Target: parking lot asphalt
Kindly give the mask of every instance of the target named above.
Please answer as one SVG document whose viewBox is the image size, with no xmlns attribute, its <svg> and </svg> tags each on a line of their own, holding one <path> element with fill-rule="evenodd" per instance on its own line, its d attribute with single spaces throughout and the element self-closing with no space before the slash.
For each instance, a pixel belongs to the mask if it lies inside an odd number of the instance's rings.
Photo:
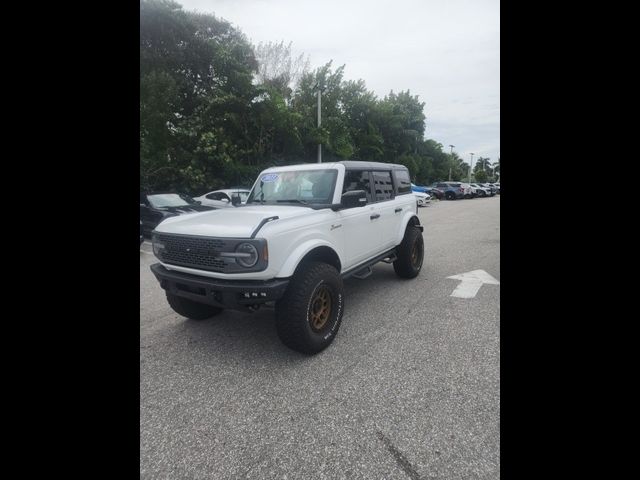
<svg viewBox="0 0 640 480">
<path fill-rule="evenodd" d="M 366 280 L 351 278 L 345 281 L 345 312 L 340 330 L 332 345 L 316 356 L 303 356 L 284 347 L 276 335 L 273 309 L 262 309 L 252 314 L 229 312 L 203 322 L 188 321 L 171 310 L 149 266 L 156 262 L 146 241 L 140 249 L 140 478 L 242 479 L 495 479 L 500 477 L 500 335 L 500 285 L 484 284 L 473 298 L 457 298 L 450 295 L 461 282 L 447 277 L 481 269 L 500 281 L 500 196 L 488 198 L 434 202 L 418 211 L 425 230 L 425 261 L 421 274 L 411 281 L 397 278 L 391 265 L 380 263 Z"/>
</svg>

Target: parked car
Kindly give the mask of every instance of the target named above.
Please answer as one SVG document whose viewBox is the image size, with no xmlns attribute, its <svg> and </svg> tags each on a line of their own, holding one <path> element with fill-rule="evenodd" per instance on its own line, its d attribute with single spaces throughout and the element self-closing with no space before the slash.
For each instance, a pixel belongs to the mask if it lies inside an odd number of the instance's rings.
<svg viewBox="0 0 640 480">
<path fill-rule="evenodd" d="M 428 194 L 421 192 L 412 191 L 413 194 L 416 198 L 418 207 L 423 206 L 425 206 L 431 202 L 431 196 Z"/>
<path fill-rule="evenodd" d="M 464 190 L 464 198 L 473 198 L 476 196 L 474 190 L 470 184 L 466 183 L 461 183 L 461 185 Z"/>
<path fill-rule="evenodd" d="M 439 200 L 443 199 L 445 195 L 444 196 L 444 191 L 436 188 L 424 186 L 418 186 L 412 183 L 412 192 L 419 192 L 428 194 L 431 198 L 435 198 Z"/>
<path fill-rule="evenodd" d="M 214 207 L 202 205 L 192 198 L 187 195 L 175 193 L 152 193 L 140 193 L 140 219 L 142 223 L 143 234 L 150 234 L 153 229 L 157 227 L 160 222 L 167 218 L 179 215 L 212 210 L 216 210 Z"/>
<path fill-rule="evenodd" d="M 140 244 L 141 246 L 144 240 L 143 229 L 143 224 L 141 220 L 140 221 Z"/>
<path fill-rule="evenodd" d="M 233 207 L 232 197 L 237 194 L 240 198 L 240 204 L 245 204 L 251 190 L 247 189 L 223 189 L 210 192 L 198 197 L 195 197 L 194 200 L 201 202 L 202 205 L 212 206 L 218 208 Z"/>
<path fill-rule="evenodd" d="M 480 183 L 479 185 L 489 190 L 490 192 L 490 196 L 494 196 L 496 192 L 496 188 L 492 186 L 488 183 Z"/>
<path fill-rule="evenodd" d="M 475 190 L 477 196 L 481 197 L 485 197 L 490 196 L 491 192 L 489 188 L 481 186 L 481 184 L 473 183 L 471 185 Z"/>
<path fill-rule="evenodd" d="M 432 198 L 436 198 L 437 200 L 441 200 L 445 198 L 445 192 L 442 190 L 438 188 L 430 187 L 425 187 L 426 189 L 426 193 L 428 193 Z"/>
<path fill-rule="evenodd" d="M 497 189 L 497 193 L 500 194 L 500 183 L 498 182 L 496 183 L 494 183 L 494 185 Z"/>
<path fill-rule="evenodd" d="M 439 189 L 443 191 L 443 196 L 448 200 L 452 200 L 464 198 L 464 190 L 462 186 L 461 182 L 437 182 L 433 184 L 432 183 L 431 188 L 435 188 Z"/>
<path fill-rule="evenodd" d="M 487 183 L 487 184 L 494 192 L 496 194 L 500 193 L 499 189 L 499 185 L 494 183 Z"/>
</svg>

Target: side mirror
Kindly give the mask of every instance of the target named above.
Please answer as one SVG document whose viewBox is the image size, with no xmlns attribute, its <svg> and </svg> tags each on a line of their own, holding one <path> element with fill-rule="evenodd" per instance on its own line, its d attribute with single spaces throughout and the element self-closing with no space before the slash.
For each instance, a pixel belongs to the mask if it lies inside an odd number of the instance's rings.
<svg viewBox="0 0 640 480">
<path fill-rule="evenodd" d="M 342 208 L 349 208 L 365 206 L 367 203 L 367 193 L 363 190 L 356 190 L 352 191 L 346 192 L 341 196 L 341 202 Z"/>
<path fill-rule="evenodd" d="M 239 195 L 232 195 L 231 200 L 232 205 L 235 206 L 239 205 L 241 203 L 241 199 Z"/>
<path fill-rule="evenodd" d="M 147 206 L 143 203 L 140 203 L 140 207 L 145 207 Z"/>
</svg>

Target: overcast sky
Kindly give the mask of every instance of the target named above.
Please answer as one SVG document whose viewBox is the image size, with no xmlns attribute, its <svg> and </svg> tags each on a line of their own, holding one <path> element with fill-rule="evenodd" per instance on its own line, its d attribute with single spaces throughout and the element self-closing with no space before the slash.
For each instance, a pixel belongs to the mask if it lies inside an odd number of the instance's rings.
<svg viewBox="0 0 640 480">
<path fill-rule="evenodd" d="M 468 163 L 472 151 L 476 160 L 479 156 L 490 157 L 492 162 L 498 159 L 500 147 L 500 31 L 499 0 L 183 0 L 176 0 L 185 9 L 215 14 L 236 26 L 256 45 L 260 42 L 293 42 L 294 52 L 308 55 L 312 70 L 332 60 L 335 67 L 345 64 L 345 79 L 361 79 L 381 98 L 391 91 L 409 90 L 425 103 L 426 127 L 425 136 L 443 144 L 448 153 L 450 144 L 456 145 L 454 149 Z"/>
</svg>

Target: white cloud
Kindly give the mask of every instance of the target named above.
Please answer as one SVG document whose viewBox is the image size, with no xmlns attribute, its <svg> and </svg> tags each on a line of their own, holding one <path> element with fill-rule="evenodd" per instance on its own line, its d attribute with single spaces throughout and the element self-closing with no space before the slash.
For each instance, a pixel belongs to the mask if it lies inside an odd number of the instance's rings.
<svg viewBox="0 0 640 480">
<path fill-rule="evenodd" d="M 364 79 L 368 88 L 382 98 L 391 91 L 409 90 L 424 102 L 427 121 L 426 136 L 446 145 L 455 144 L 455 150 L 468 161 L 470 152 L 497 160 L 500 147 L 500 21 L 499 0 L 325 0 L 321 1 L 281 0 L 176 0 L 186 9 L 214 14 L 234 24 L 254 43 L 273 41 L 292 41 L 295 52 L 309 54 L 312 69 L 332 60 L 335 66 L 345 64 L 345 79 Z"/>
</svg>

